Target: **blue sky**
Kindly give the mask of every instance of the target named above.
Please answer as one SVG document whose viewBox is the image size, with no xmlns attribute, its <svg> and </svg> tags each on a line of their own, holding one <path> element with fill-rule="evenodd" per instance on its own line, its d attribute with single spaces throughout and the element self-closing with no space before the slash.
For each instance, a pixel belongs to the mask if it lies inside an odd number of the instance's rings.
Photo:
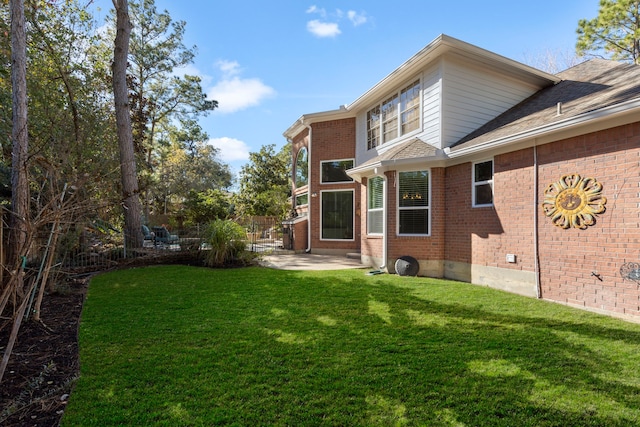
<svg viewBox="0 0 640 427">
<path fill-rule="evenodd" d="M 201 125 L 211 138 L 210 143 L 219 148 L 221 158 L 236 174 L 247 161 L 249 152 L 258 152 L 263 145 L 275 144 L 278 150 L 287 142 L 281 134 L 303 114 L 331 110 L 350 103 L 442 33 L 521 62 L 532 63 L 549 53 L 556 57 L 571 55 L 575 44 L 577 23 L 580 18 L 596 18 L 599 0 L 548 0 L 526 1 L 502 0 L 461 0 L 455 1 L 407 0 L 400 2 L 383 1 L 221 0 L 155 0 L 158 11 L 167 10 L 173 19 L 186 21 L 185 45 L 198 47 L 195 62 L 187 73 L 202 76 L 204 89 L 210 99 L 219 100 L 220 108 L 200 120 Z M 111 0 L 96 0 L 95 4 L 106 10 L 111 7 Z"/>
</svg>

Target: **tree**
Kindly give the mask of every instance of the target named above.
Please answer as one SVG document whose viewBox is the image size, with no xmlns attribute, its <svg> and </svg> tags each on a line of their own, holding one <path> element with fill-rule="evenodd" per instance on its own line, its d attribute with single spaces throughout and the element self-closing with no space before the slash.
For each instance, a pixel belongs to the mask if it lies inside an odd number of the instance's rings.
<svg viewBox="0 0 640 427">
<path fill-rule="evenodd" d="M 173 21 L 167 11 L 159 13 L 155 6 L 154 0 L 143 0 L 131 3 L 131 18 L 134 28 L 131 34 L 129 85 L 133 126 L 134 144 L 140 163 L 145 184 L 142 189 L 145 205 L 145 214 L 149 214 L 152 191 L 146 186 L 153 181 L 148 179 L 157 164 L 156 153 L 158 146 L 157 130 L 165 123 L 184 122 L 206 113 L 217 107 L 217 101 L 208 100 L 202 89 L 200 77 L 187 75 L 183 76 L 175 75 L 176 70 L 191 64 L 196 52 L 196 47 L 188 48 L 184 45 L 183 40 L 186 23 L 182 21 Z"/>
<path fill-rule="evenodd" d="M 184 206 L 184 201 L 191 196 L 192 192 L 201 193 L 211 190 L 225 190 L 231 186 L 232 178 L 228 165 L 221 162 L 218 158 L 218 149 L 206 143 L 209 138 L 195 120 L 184 120 L 179 122 L 179 126 L 164 126 L 162 147 L 158 151 L 158 164 L 152 177 L 155 183 L 152 191 L 156 205 L 156 212 L 163 212 L 167 214 L 171 210 L 175 213 L 180 211 Z"/>
<path fill-rule="evenodd" d="M 17 286 L 21 288 L 22 283 L 17 272 L 20 265 L 20 258 L 25 255 L 26 245 L 29 194 L 27 168 L 28 154 L 27 107 L 28 102 L 26 73 L 27 69 L 27 52 L 24 4 L 24 0 L 10 0 L 11 24 L 11 76 L 13 100 L 12 105 L 12 143 L 13 147 L 12 156 L 12 181 L 11 230 L 9 252 L 9 265 L 15 267 L 14 274 L 16 274 Z"/>
<path fill-rule="evenodd" d="M 190 191 L 184 202 L 185 218 L 187 223 L 192 224 L 203 224 L 216 219 L 228 219 L 233 213 L 230 194 L 218 189 L 211 189 L 203 191 Z"/>
<path fill-rule="evenodd" d="M 275 153 L 275 145 L 271 144 L 262 147 L 258 153 L 250 153 L 250 163 L 242 167 L 240 174 L 240 190 L 236 197 L 237 203 L 237 209 L 241 215 L 275 216 L 283 219 L 287 215 L 290 205 L 288 201 L 291 189 L 289 180 L 290 166 L 290 146 L 285 146 L 279 153 Z"/>
<path fill-rule="evenodd" d="M 640 64 L 640 0 L 600 0 L 600 5 L 598 16 L 591 20 L 583 19 L 579 21 L 577 30 L 578 38 L 576 45 L 576 52 L 580 55 L 589 55 Z"/>
<path fill-rule="evenodd" d="M 564 50 L 558 50 L 548 49 L 532 54 L 524 54 L 524 63 L 525 63 L 538 69 L 552 74 L 556 74 L 562 71 L 572 67 L 582 62 L 582 59 L 577 55 L 575 50 L 570 49 Z"/>
<path fill-rule="evenodd" d="M 113 86 L 116 115 L 117 132 L 119 145 L 121 172 L 122 195 L 125 223 L 125 245 L 132 248 L 141 247 L 143 239 L 141 231 L 141 207 L 139 195 L 136 163 L 133 142 L 133 136 L 128 98 L 127 71 L 130 32 L 132 27 L 129 19 L 128 0 L 113 0 L 116 13 L 117 30 L 115 39 L 113 68 Z"/>
</svg>

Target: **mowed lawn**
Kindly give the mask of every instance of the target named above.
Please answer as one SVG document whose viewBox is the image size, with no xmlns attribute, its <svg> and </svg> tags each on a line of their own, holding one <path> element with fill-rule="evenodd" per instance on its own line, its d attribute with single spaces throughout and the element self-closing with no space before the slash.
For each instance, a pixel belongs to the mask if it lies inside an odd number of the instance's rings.
<svg viewBox="0 0 640 427">
<path fill-rule="evenodd" d="M 253 268 L 216 270 L 181 266 L 161 266 L 113 272 L 92 279 L 80 326 L 81 374 L 63 419 L 62 426 L 519 426 L 640 426 L 640 325 L 469 284 L 434 279 L 365 274 L 366 270 L 299 272 Z"/>
</svg>

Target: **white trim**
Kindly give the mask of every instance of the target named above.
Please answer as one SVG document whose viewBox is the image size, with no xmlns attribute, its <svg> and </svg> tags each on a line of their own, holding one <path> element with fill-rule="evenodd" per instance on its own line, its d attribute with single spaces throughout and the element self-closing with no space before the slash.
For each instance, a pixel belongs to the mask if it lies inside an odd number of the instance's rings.
<svg viewBox="0 0 640 427">
<path fill-rule="evenodd" d="M 295 161 L 293 163 L 294 171 L 293 178 L 294 182 L 294 186 L 296 190 L 299 188 L 303 188 L 309 185 L 310 179 L 310 150 L 305 146 L 301 146 L 296 153 L 295 157 Z M 298 162 L 300 155 L 303 150 L 306 152 L 307 171 L 306 172 L 307 176 L 306 177 L 306 184 L 298 187 L 297 177 L 298 179 Z"/>
<path fill-rule="evenodd" d="M 356 237 L 355 234 L 356 223 L 355 225 L 356 218 L 355 193 L 355 189 L 333 189 L 331 190 L 320 190 L 319 221 L 319 240 L 324 241 L 349 242 L 349 241 L 354 242 Z M 323 197 L 324 193 L 335 193 L 338 192 L 351 192 L 352 196 L 352 239 L 331 239 L 323 238 Z"/>
<path fill-rule="evenodd" d="M 308 191 L 304 192 L 302 192 L 293 196 L 294 198 L 294 210 L 295 208 L 308 207 L 309 205 L 309 198 L 310 196 Z M 304 196 L 305 194 L 307 197 L 307 203 L 303 204 L 297 204 L 297 199 L 300 197 Z"/>
<path fill-rule="evenodd" d="M 365 229 L 366 236 L 378 237 L 384 235 L 384 224 L 386 221 L 385 209 L 386 191 L 386 180 L 384 176 L 373 176 L 367 178 L 366 195 L 366 231 Z M 370 196 L 369 192 L 371 179 L 378 178 L 382 180 L 382 208 L 369 209 L 369 205 Z M 369 211 L 382 212 L 382 231 L 378 233 L 370 233 L 369 230 L 370 221 L 369 220 Z"/>
<path fill-rule="evenodd" d="M 472 208 L 492 207 L 494 205 L 493 201 L 495 192 L 494 191 L 495 162 L 493 158 L 472 162 L 471 177 Z M 476 202 L 476 187 L 482 185 L 486 185 L 489 184 L 491 188 L 492 196 L 492 203 L 478 204 Z M 485 163 L 487 162 L 491 162 L 491 179 L 477 182 L 475 180 L 475 166 L 478 164 Z"/>
<path fill-rule="evenodd" d="M 381 97 L 375 105 L 371 105 L 365 112 L 365 133 L 364 137 L 365 151 L 380 149 L 384 147 L 390 147 L 402 139 L 407 139 L 423 131 L 423 102 L 424 86 L 422 73 L 415 77 L 407 80 L 394 91 L 389 91 L 386 96 Z M 404 134 L 402 132 L 402 121 L 401 98 L 402 92 L 417 81 L 419 85 L 418 102 L 417 110 L 419 115 L 417 128 Z M 395 110 L 396 130 L 396 136 L 388 141 L 384 141 L 384 122 L 382 118 L 382 107 L 383 103 L 393 97 L 397 97 L 397 102 L 394 106 Z M 377 107 L 379 111 L 378 136 L 379 140 L 376 146 L 369 148 L 369 123 L 368 116 L 369 112 Z"/>
<path fill-rule="evenodd" d="M 396 198 L 396 237 L 431 237 L 432 218 L 431 205 L 432 192 L 431 177 L 432 175 L 430 167 L 425 169 L 417 169 L 397 171 Z M 401 209 L 400 206 L 400 174 L 407 172 L 423 172 L 423 171 L 427 172 L 428 198 L 426 207 L 409 207 Z M 427 210 L 428 214 L 427 219 L 427 234 L 401 234 L 399 229 L 400 227 L 400 210 L 419 210 Z"/>
</svg>

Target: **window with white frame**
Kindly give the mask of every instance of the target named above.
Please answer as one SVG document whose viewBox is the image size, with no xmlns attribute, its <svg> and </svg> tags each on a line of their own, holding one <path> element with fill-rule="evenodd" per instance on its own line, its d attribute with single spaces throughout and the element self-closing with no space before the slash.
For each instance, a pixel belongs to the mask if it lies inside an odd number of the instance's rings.
<svg viewBox="0 0 640 427">
<path fill-rule="evenodd" d="M 381 177 L 372 177 L 367 182 L 367 234 L 382 234 L 384 230 L 384 179 Z"/>
<path fill-rule="evenodd" d="M 354 190 L 347 190 L 345 191 L 321 191 L 321 239 L 326 240 L 354 240 Z"/>
<path fill-rule="evenodd" d="M 367 148 L 371 149 L 418 129 L 420 125 L 420 91 L 421 87 L 420 80 L 418 79 L 398 92 L 389 96 L 382 102 L 371 109 L 367 113 Z"/>
<path fill-rule="evenodd" d="M 377 106 L 367 112 L 367 149 L 371 149 L 376 147 L 380 145 L 380 108 L 381 107 Z"/>
<path fill-rule="evenodd" d="M 295 205 L 296 207 L 301 206 L 308 205 L 308 192 L 306 192 L 295 196 Z"/>
<path fill-rule="evenodd" d="M 295 184 L 296 188 L 300 188 L 308 184 L 308 152 L 306 147 L 301 147 L 297 154 L 295 165 Z"/>
<path fill-rule="evenodd" d="M 474 207 L 493 206 L 493 177 L 494 173 L 493 168 L 493 160 L 487 160 L 485 161 L 477 162 L 473 164 L 473 174 L 472 203 Z"/>
<path fill-rule="evenodd" d="M 429 235 L 430 203 L 430 180 L 429 171 L 425 170 L 421 171 L 398 172 L 398 235 Z"/>
<path fill-rule="evenodd" d="M 353 168 L 354 160 L 352 159 L 344 159 L 346 160 L 341 160 L 321 161 L 321 183 L 348 183 L 353 182 L 353 178 L 347 175 L 345 171 L 349 169 Z"/>
</svg>

